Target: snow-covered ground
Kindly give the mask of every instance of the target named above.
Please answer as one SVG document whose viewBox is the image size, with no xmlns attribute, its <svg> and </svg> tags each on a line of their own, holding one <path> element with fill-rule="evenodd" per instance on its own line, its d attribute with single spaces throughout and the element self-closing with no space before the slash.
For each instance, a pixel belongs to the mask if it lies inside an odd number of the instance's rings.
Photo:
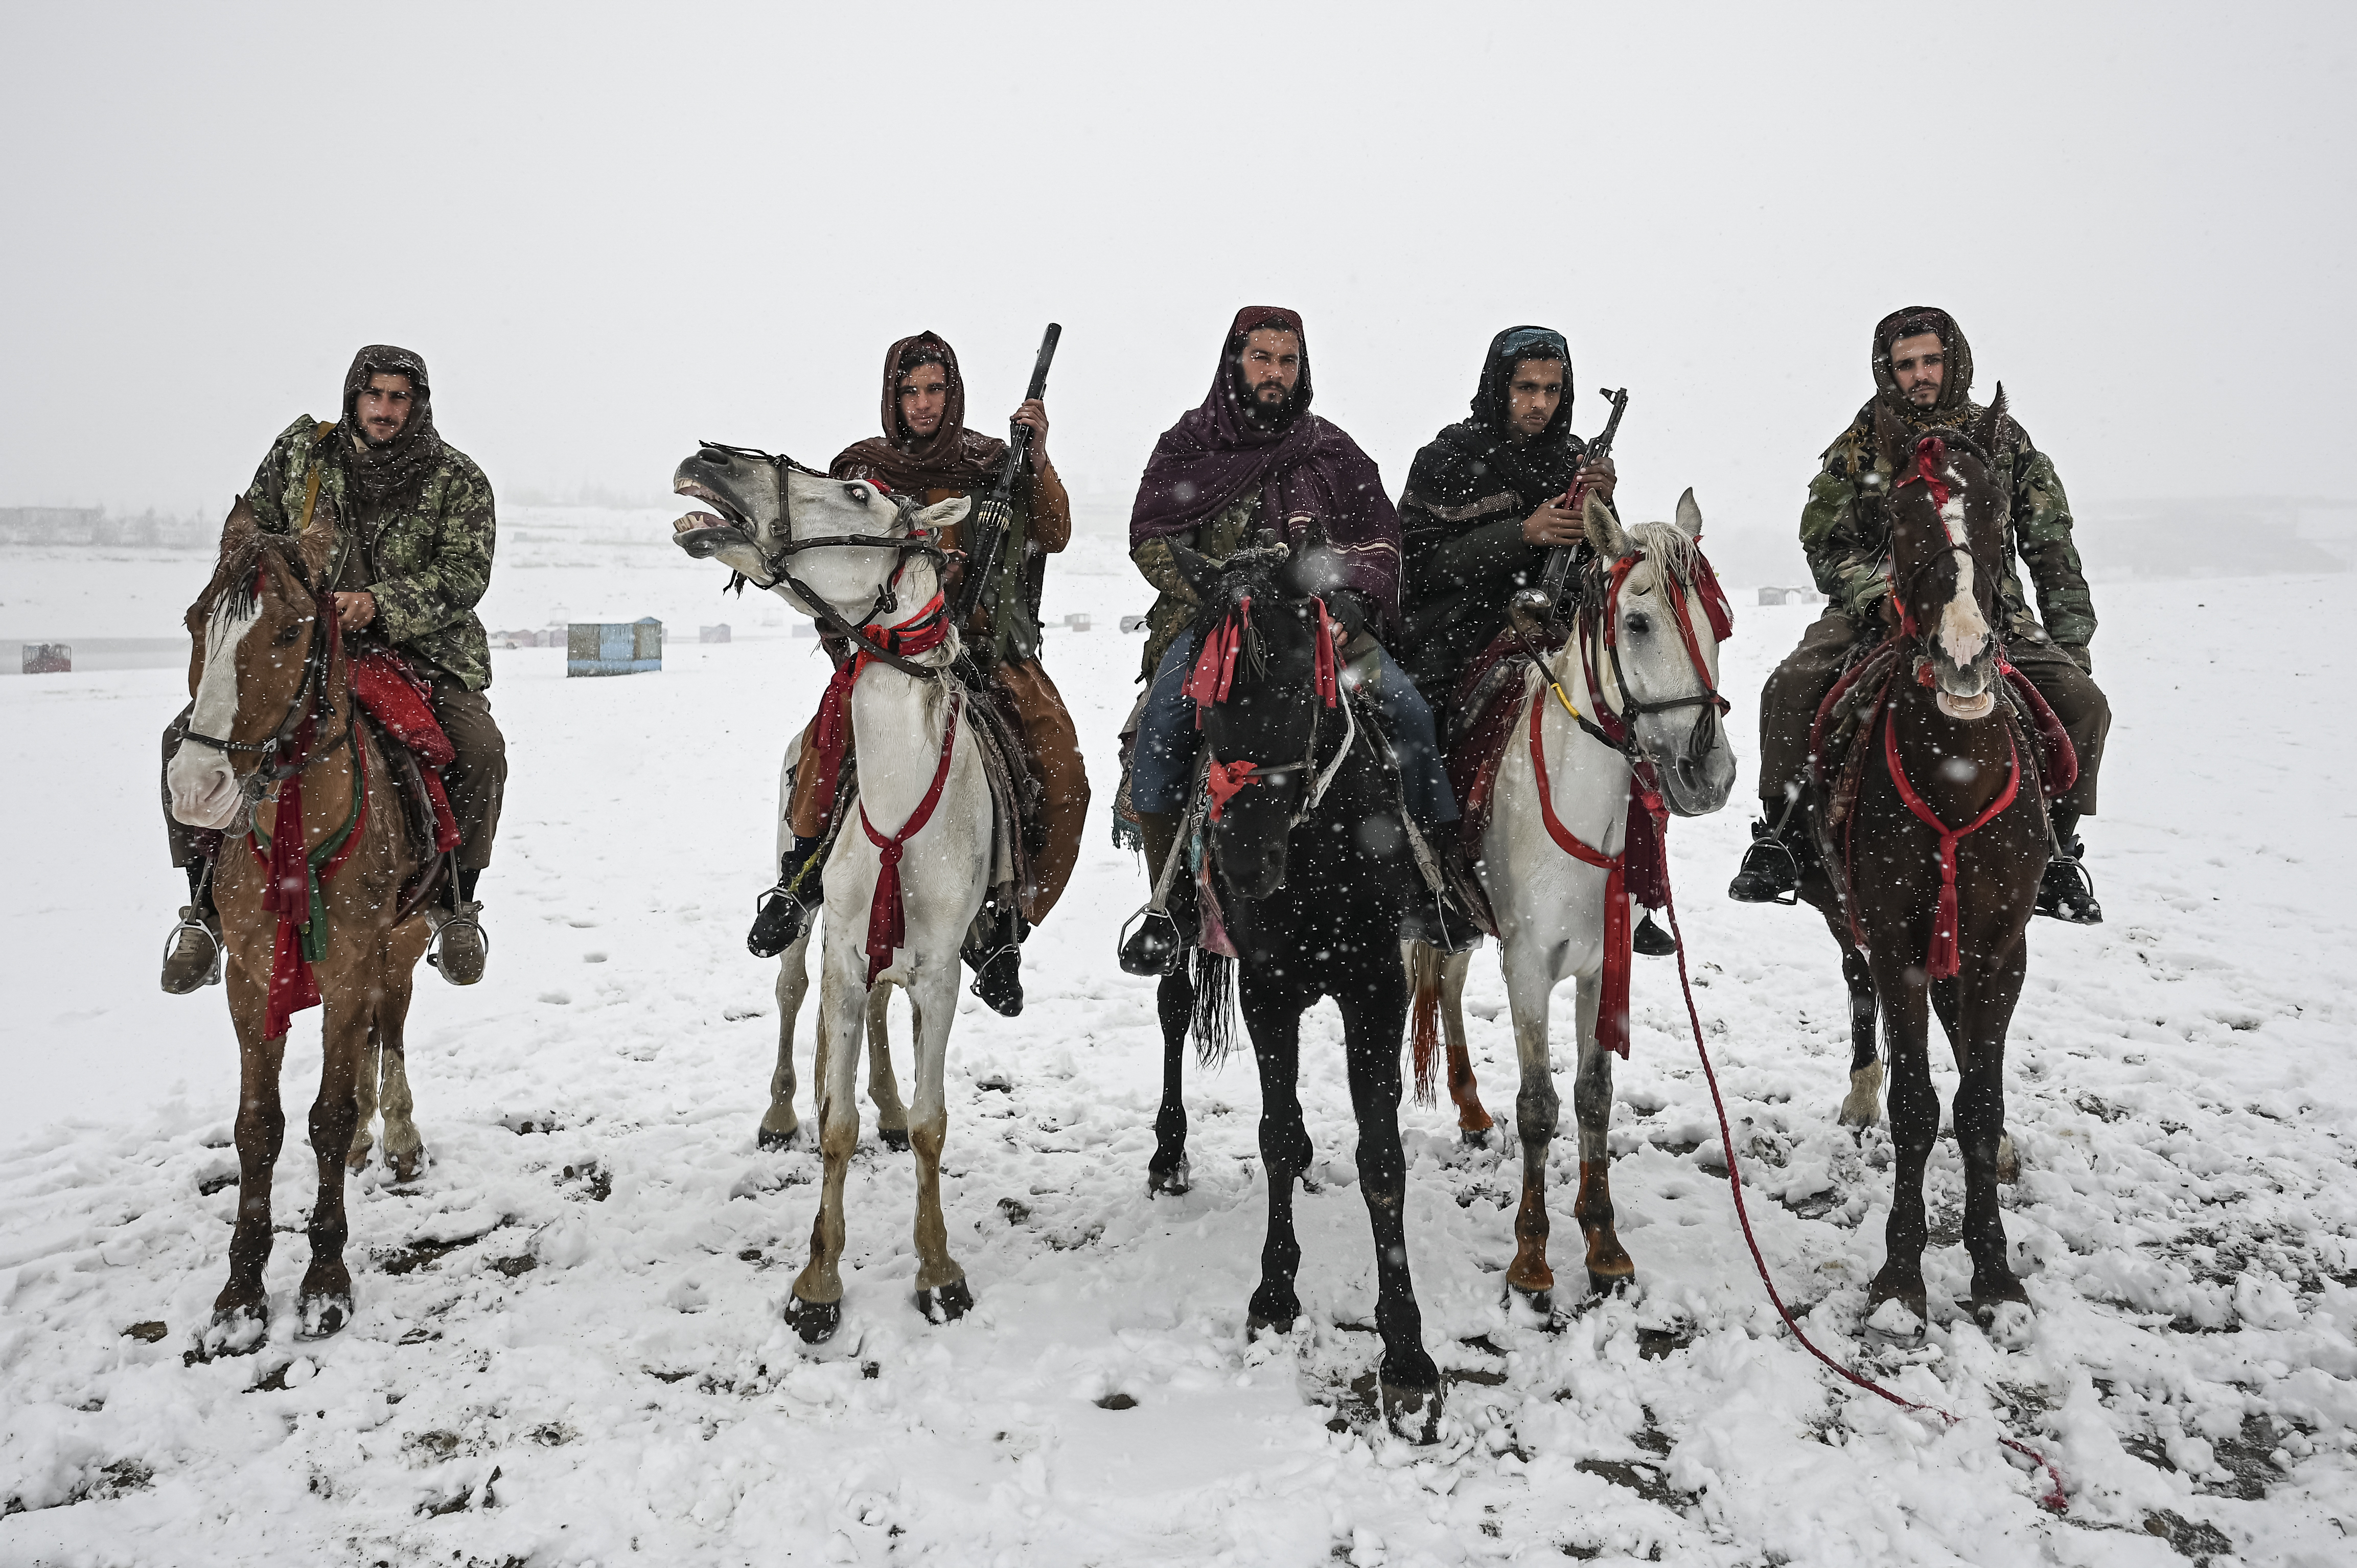
<svg viewBox="0 0 2357 1568">
<path fill-rule="evenodd" d="M 516 522 L 486 617 L 500 627 L 650 612 L 770 635 L 721 647 L 673 641 L 660 676 L 566 682 L 555 650 L 495 655 L 513 770 L 499 864 L 487 877 L 490 977 L 469 993 L 420 979 L 409 1060 L 433 1169 L 413 1191 L 363 1178 L 352 1209 L 359 1316 L 336 1340 L 297 1347 L 284 1318 L 258 1357 L 183 1364 L 222 1276 L 233 1189 L 234 1044 L 220 993 L 162 997 L 155 956 L 181 891 L 156 822 L 155 737 L 181 698 L 177 669 L 0 681 L 10 893 L 0 911 L 8 1086 L 0 1127 L 0 1563 L 1271 1563 L 1641 1560 L 1691 1563 L 2349 1563 L 2357 1522 L 2357 1087 L 2347 689 L 2357 675 L 2334 578 L 2108 586 L 2097 665 L 2119 712 L 2092 852 L 2110 923 L 2084 931 L 2041 920 L 2012 1043 L 2009 1121 L 2026 1160 L 2006 1219 L 2038 1310 L 2032 1339 L 2006 1349 L 1937 1303 L 1965 1289 L 1953 1144 L 1934 1158 L 1933 1335 L 1913 1354 L 1864 1348 L 1855 1336 L 1889 1195 L 1884 1141 L 1836 1131 L 1848 1031 L 1834 949 L 1813 913 L 1726 903 L 1746 801 L 1673 834 L 1699 995 L 1778 1281 L 1828 1349 L 1966 1419 L 1944 1434 L 1836 1385 L 1776 1322 L 1743 1253 L 1670 966 L 1640 966 L 1634 1050 L 1615 1114 L 1616 1198 L 1644 1287 L 1544 1335 L 1500 1311 L 1518 1165 L 1508 1146 L 1460 1151 L 1446 1107 L 1410 1110 L 1410 1248 L 1431 1349 L 1452 1377 L 1441 1443 L 1414 1449 L 1367 1422 L 1372 1276 L 1334 1015 L 1308 1021 L 1304 1079 L 1318 1190 L 1299 1201 L 1306 1318 L 1290 1343 L 1244 1343 L 1264 1216 L 1250 1064 L 1189 1076 L 1196 1189 L 1181 1200 L 1145 1197 L 1159 1055 L 1149 984 L 1117 972 L 1113 941 L 1143 882 L 1103 830 L 1138 643 L 1112 628 L 1146 597 L 1112 542 L 1085 539 L 1051 578 L 1049 615 L 1089 609 L 1095 631 L 1051 634 L 1049 658 L 1087 743 L 1098 804 L 1072 894 L 1028 950 L 1028 1011 L 1006 1022 L 965 1001 L 952 1042 L 945 1205 L 979 1310 L 937 1328 L 910 1308 L 911 1161 L 868 1144 L 854 1165 L 845 1328 L 813 1351 L 778 1317 L 814 1209 L 816 1155 L 755 1149 L 779 1018 L 742 931 L 764 875 L 778 752 L 815 704 L 823 660 L 661 542 L 657 512 L 581 542 Z M 14 550 L 0 564 L 0 630 L 32 636 L 168 636 L 205 564 Z M 316 1014 L 297 1025 L 271 1276 L 282 1311 L 305 1260 Z M 1512 1047 L 1493 958 L 1469 987 L 1473 1050 L 1492 1111 L 1511 1113 Z M 1747 697 L 1813 610 L 1742 608 L 1724 683 Z M 2050 1454 L 2072 1488 L 2067 1518 L 2041 1514 L 2000 1432 Z M 1575 1141 L 1557 1140 L 1557 1261 L 1576 1281 Z"/>
</svg>

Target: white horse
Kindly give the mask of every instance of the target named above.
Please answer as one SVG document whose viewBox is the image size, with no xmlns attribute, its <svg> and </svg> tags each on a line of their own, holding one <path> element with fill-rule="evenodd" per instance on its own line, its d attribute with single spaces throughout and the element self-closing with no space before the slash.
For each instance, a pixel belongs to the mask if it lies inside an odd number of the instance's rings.
<svg viewBox="0 0 2357 1568">
<path fill-rule="evenodd" d="M 1607 961 L 1608 896 L 1620 875 L 1564 846 L 1566 836 L 1599 860 L 1617 861 L 1625 851 L 1633 757 L 1587 727 L 1609 716 L 1623 722 L 1633 755 L 1652 764 L 1668 811 L 1691 817 L 1720 810 L 1736 781 L 1737 766 L 1717 701 L 1717 642 L 1695 579 L 1702 517 L 1689 489 L 1679 500 L 1675 522 L 1624 526 L 1591 494 L 1582 521 L 1597 558 L 1579 591 L 1584 607 L 1565 647 L 1527 679 L 1496 779 L 1477 872 L 1497 920 L 1521 1073 L 1514 1120 L 1525 1167 L 1509 1284 L 1543 1315 L 1551 1310 L 1553 1274 L 1546 1259 L 1545 1168 L 1559 1114 L 1547 1036 L 1552 991 L 1564 978 L 1576 976 L 1578 1060 L 1574 1100 L 1581 1148 L 1581 1181 L 1575 1211 L 1586 1236 L 1589 1284 L 1601 1292 L 1627 1284 L 1635 1268 L 1615 1235 L 1609 1182 L 1611 1053 L 1598 1036 Z M 1443 958 L 1421 947 L 1410 955 L 1421 1013 L 1445 1000 L 1451 1048 L 1450 1086 L 1465 1126 L 1485 1127 L 1456 1014 L 1470 950 Z"/>
<path fill-rule="evenodd" d="M 844 1183 L 859 1129 L 854 1091 L 863 1026 L 883 984 L 902 986 L 911 1004 L 916 1093 L 905 1124 L 917 1161 L 917 1306 L 928 1316 L 960 1316 L 973 1303 L 963 1268 L 950 1254 L 940 1199 L 940 1158 L 946 1132 L 945 1058 L 960 979 L 960 947 L 983 902 L 991 869 L 995 810 L 979 748 L 961 713 L 963 696 L 946 672 L 959 648 L 953 627 L 924 651 L 902 651 L 941 618 L 939 570 L 927 537 L 965 515 L 963 499 L 921 508 L 865 481 L 833 481 L 764 453 L 708 446 L 676 469 L 673 489 L 712 502 L 723 516 L 683 519 L 675 538 L 691 554 L 717 559 L 822 622 L 850 629 L 885 656 L 863 660 L 848 700 L 858 759 L 857 798 L 836 802 L 841 825 L 824 868 L 825 907 L 815 1077 L 824 1176 L 811 1260 L 794 1283 L 787 1313 L 806 1342 L 827 1338 L 841 1322 Z M 886 944 L 896 902 L 899 939 Z"/>
</svg>

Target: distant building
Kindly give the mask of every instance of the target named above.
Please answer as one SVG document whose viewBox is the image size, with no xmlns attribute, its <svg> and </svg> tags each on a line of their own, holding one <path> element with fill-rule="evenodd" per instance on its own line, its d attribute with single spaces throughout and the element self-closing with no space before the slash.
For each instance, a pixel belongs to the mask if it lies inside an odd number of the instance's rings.
<svg viewBox="0 0 2357 1568">
<path fill-rule="evenodd" d="M 632 623 L 570 623 L 567 637 L 567 676 L 604 676 L 660 671 L 662 666 L 662 622 L 650 616 Z"/>
</svg>

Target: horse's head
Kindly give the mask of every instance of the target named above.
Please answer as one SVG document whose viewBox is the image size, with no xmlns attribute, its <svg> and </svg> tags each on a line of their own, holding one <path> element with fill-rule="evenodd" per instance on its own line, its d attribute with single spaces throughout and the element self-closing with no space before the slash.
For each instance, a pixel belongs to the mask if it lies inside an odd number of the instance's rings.
<svg viewBox="0 0 2357 1568">
<path fill-rule="evenodd" d="M 306 709 L 307 682 L 325 675 L 312 664 L 324 650 L 328 602 L 324 594 L 337 550 L 333 515 L 323 506 L 309 529 L 298 537 L 272 533 L 260 529 L 247 502 L 241 497 L 224 524 L 220 558 L 210 582 L 184 618 L 191 639 L 189 738 L 183 741 L 167 766 L 167 779 L 174 817 L 195 827 L 227 830 L 239 819 L 242 779 L 293 742 L 293 732 Z"/>
<path fill-rule="evenodd" d="M 1215 786 L 1218 815 L 1210 829 L 1222 878 L 1243 898 L 1265 899 L 1286 884 L 1288 839 L 1313 782 L 1312 755 L 1327 698 L 1321 692 L 1319 639 L 1331 637 L 1321 602 L 1302 581 L 1305 562 L 1274 542 L 1242 552 L 1217 566 L 1181 544 L 1173 547 L 1174 561 L 1198 596 L 1198 679 L 1216 679 L 1218 695 L 1196 699 L 1210 765 L 1237 785 L 1222 800 Z M 1322 665 L 1331 683 L 1339 666 L 1330 641 Z"/>
<path fill-rule="evenodd" d="M 1591 491 L 1582 519 L 1599 574 L 1591 585 L 1603 651 L 1601 674 L 1619 688 L 1610 697 L 1629 726 L 1639 752 L 1653 762 L 1668 808 L 1684 817 L 1711 813 L 1724 806 L 1737 778 L 1737 766 L 1717 693 L 1718 639 L 1703 587 L 1702 517 L 1690 488 L 1678 501 L 1675 521 L 1622 525 Z"/>
<path fill-rule="evenodd" d="M 1955 720 L 1978 720 L 1994 713 L 2001 645 L 1994 629 L 1996 565 L 2002 561 L 2006 498 L 1993 469 L 2003 424 L 2005 400 L 2001 384 L 1992 406 L 1971 432 L 1944 428 L 1917 435 L 1877 401 L 1874 418 L 1878 447 L 1894 477 L 1889 506 L 1893 589 L 1902 615 L 1902 632 L 1917 639 L 1925 661 L 1921 668 L 1941 711 Z"/>
<path fill-rule="evenodd" d="M 801 467 L 791 459 L 749 449 L 706 444 L 674 470 L 673 491 L 707 502 L 716 511 L 690 514 L 674 523 L 674 542 L 696 559 L 718 559 L 760 587 L 775 591 L 797 610 L 816 616 L 821 610 L 786 585 L 788 573 L 829 605 L 856 616 L 879 597 L 897 573 L 905 553 L 899 542 L 947 528 L 965 516 L 969 503 L 961 498 L 922 508 L 869 480 L 835 480 Z"/>
</svg>

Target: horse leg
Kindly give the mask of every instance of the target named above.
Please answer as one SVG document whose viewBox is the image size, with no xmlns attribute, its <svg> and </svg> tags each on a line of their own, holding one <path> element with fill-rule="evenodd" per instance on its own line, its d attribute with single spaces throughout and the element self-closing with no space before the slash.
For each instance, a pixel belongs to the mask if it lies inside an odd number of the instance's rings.
<svg viewBox="0 0 2357 1568">
<path fill-rule="evenodd" d="M 848 1165 L 857 1143 L 858 1124 L 856 1093 L 861 1028 L 866 1011 L 862 953 L 841 959 L 830 951 L 822 957 L 821 1059 L 818 1065 L 820 1139 L 823 1167 L 819 1209 L 813 1222 L 810 1260 L 793 1283 L 786 1313 L 805 1343 L 817 1343 L 830 1337 L 840 1324 L 843 1289 L 838 1267 L 845 1241 L 843 1198 Z"/>
<path fill-rule="evenodd" d="M 1885 1070 L 1877 1050 L 1876 1029 L 1877 1007 L 1871 972 L 1864 956 L 1845 938 L 1841 938 L 1844 978 L 1847 987 L 1853 1032 L 1853 1052 L 1848 1092 L 1840 1109 L 1837 1123 L 1863 1131 L 1881 1121 Z"/>
<path fill-rule="evenodd" d="M 806 925 L 802 935 L 780 955 L 774 993 L 779 1009 L 779 1037 L 776 1061 L 770 1084 L 770 1103 L 757 1132 L 757 1146 L 765 1151 L 790 1147 L 800 1129 L 794 1101 L 797 1086 L 793 1051 L 794 1036 L 800 1010 L 810 988 L 807 963 L 810 933 L 820 922 L 813 921 Z"/>
<path fill-rule="evenodd" d="M 2007 1033 L 2026 969 L 2026 953 L 2018 944 L 1993 971 L 1968 959 L 1958 981 L 1941 989 L 1951 993 L 1951 1004 L 1941 1009 L 1961 1075 L 1954 1102 L 1955 1131 L 1966 1178 L 1963 1241 L 1974 1264 L 1971 1304 L 1976 1318 L 1986 1326 L 2001 1303 L 2028 1303 L 2028 1294 L 2010 1269 L 1998 1193 L 2003 1159 L 2004 1055 Z"/>
<path fill-rule="evenodd" d="M 1609 1184 L 1609 1123 L 1612 1101 L 1612 1054 L 1599 1044 L 1595 1027 L 1601 997 L 1601 977 L 1580 976 L 1577 985 L 1579 1055 L 1574 1098 L 1580 1144 L 1580 1182 L 1574 1211 L 1586 1240 L 1587 1274 L 1591 1289 L 1601 1295 L 1621 1291 L 1635 1281 L 1634 1263 L 1617 1238 Z"/>
<path fill-rule="evenodd" d="M 1554 952 L 1537 952 L 1527 940 L 1506 945 L 1502 956 L 1521 1080 L 1515 1104 L 1515 1130 L 1523 1159 L 1523 1189 L 1514 1225 L 1517 1251 L 1507 1273 L 1507 1283 L 1544 1317 L 1551 1315 L 1554 1276 L 1546 1256 L 1550 1227 L 1545 1193 L 1547 1161 L 1559 1118 L 1559 1099 L 1554 1084 L 1548 1040 L 1549 1004 L 1555 975 Z"/>
<path fill-rule="evenodd" d="M 1157 1148 L 1149 1163 L 1147 1187 L 1150 1196 L 1185 1194 L 1190 1187 L 1190 1168 L 1186 1151 L 1188 1121 L 1183 1101 L 1183 1069 L 1187 1038 L 1196 993 L 1184 961 L 1160 979 L 1156 1004 L 1164 1041 L 1162 1095 L 1155 1123 Z"/>
<path fill-rule="evenodd" d="M 1297 1093 L 1299 1000 L 1284 981 L 1258 978 L 1253 967 L 1242 966 L 1241 1009 L 1252 1042 L 1262 1090 L 1263 1111 L 1259 1124 L 1259 1143 L 1269 1194 L 1268 1221 L 1262 1259 L 1262 1277 L 1247 1307 L 1247 1333 L 1265 1328 L 1279 1334 L 1289 1332 L 1300 1311 L 1295 1283 L 1301 1255 L 1293 1219 L 1293 1190 L 1313 1154 Z"/>
<path fill-rule="evenodd" d="M 266 1332 L 268 1310 L 264 1273 L 273 1248 L 271 1181 L 285 1129 L 279 1083 L 286 1036 L 260 1037 L 266 1009 L 266 970 L 232 961 L 225 971 L 231 1015 L 240 1044 L 240 1100 L 233 1130 L 240 1167 L 237 1212 L 229 1248 L 229 1278 L 217 1300 L 202 1342 L 208 1350 L 241 1354 L 259 1348 Z"/>
<path fill-rule="evenodd" d="M 382 1051 L 381 1035 L 373 1026 L 357 1067 L 354 1092 L 356 1123 L 347 1156 L 347 1169 L 356 1174 L 365 1168 L 373 1143 L 371 1124 L 379 1111 L 379 1085 Z"/>
<path fill-rule="evenodd" d="M 910 990 L 916 1102 L 913 1119 L 903 1113 L 907 1143 L 915 1152 L 917 1170 L 914 1245 L 918 1257 L 916 1305 L 930 1320 L 957 1319 L 972 1308 L 974 1298 L 963 1268 L 950 1253 L 940 1193 L 940 1164 L 946 1133 L 945 1068 L 947 1043 L 954 1019 L 960 973 L 954 955 L 945 963 L 926 967 Z"/>
<path fill-rule="evenodd" d="M 355 1087 L 360 1063 L 367 1051 L 376 1009 L 363 986 L 373 976 L 356 976 L 361 995 L 352 1002 L 339 997 L 328 986 L 324 1005 L 322 1076 L 319 1090 L 308 1117 L 308 1130 L 317 1168 L 318 1187 L 308 1228 L 312 1256 L 298 1294 L 297 1338 L 317 1339 L 333 1336 L 350 1320 L 353 1306 L 351 1277 L 342 1256 L 350 1232 L 345 1200 L 346 1159 L 357 1121 Z M 392 1156 L 392 1135 L 388 1129 L 387 1152 Z"/>
<path fill-rule="evenodd" d="M 1928 1065 L 1928 1003 L 1922 984 L 1910 984 L 1898 961 L 1881 959 L 1877 977 L 1889 1053 L 1890 1079 L 1889 1107 L 1895 1159 L 1893 1203 L 1886 1229 L 1886 1262 L 1869 1285 L 1868 1314 L 1893 1298 L 1928 1324 L 1921 1258 L 1928 1238 L 1922 1189 L 1925 1168 L 1936 1139 L 1939 1108 Z"/>
<path fill-rule="evenodd" d="M 1423 1345 L 1421 1316 L 1410 1275 L 1405 1232 L 1405 1164 L 1397 1119 L 1402 1089 L 1400 1043 L 1406 1015 L 1405 976 L 1400 967 L 1384 957 L 1358 964 L 1364 972 L 1355 984 L 1347 980 L 1334 993 L 1344 1023 L 1348 1075 L 1359 1139 L 1357 1156 L 1360 1187 L 1368 1210 L 1374 1242 L 1378 1291 L 1376 1324 L 1385 1348 L 1379 1374 L 1386 1405 L 1415 1410 L 1437 1409 L 1440 1390 L 1439 1372 Z"/>
<path fill-rule="evenodd" d="M 1446 1037 L 1449 1096 L 1458 1109 L 1460 1139 L 1469 1146 L 1486 1146 L 1494 1121 L 1480 1101 L 1468 1047 L 1461 1000 L 1474 950 L 1460 952 L 1438 956 L 1440 1020 Z"/>
<path fill-rule="evenodd" d="M 383 1122 L 383 1158 L 396 1186 L 415 1181 L 424 1172 L 428 1155 L 414 1119 L 414 1101 L 406 1075 L 405 1022 L 414 978 L 414 964 L 401 962 L 388 964 L 375 1012 L 375 1036 L 381 1043 L 382 1071 L 378 1090 Z"/>
<path fill-rule="evenodd" d="M 910 1146 L 909 1113 L 900 1096 L 890 1056 L 888 1020 L 890 988 L 879 985 L 871 991 L 866 1011 L 869 1069 L 868 1100 L 877 1110 L 879 1140 L 889 1149 L 905 1153 Z M 948 1006 L 954 1007 L 954 985 Z M 916 993 L 909 993 L 913 1010 Z M 921 1029 L 912 1026 L 912 1039 Z"/>
</svg>

